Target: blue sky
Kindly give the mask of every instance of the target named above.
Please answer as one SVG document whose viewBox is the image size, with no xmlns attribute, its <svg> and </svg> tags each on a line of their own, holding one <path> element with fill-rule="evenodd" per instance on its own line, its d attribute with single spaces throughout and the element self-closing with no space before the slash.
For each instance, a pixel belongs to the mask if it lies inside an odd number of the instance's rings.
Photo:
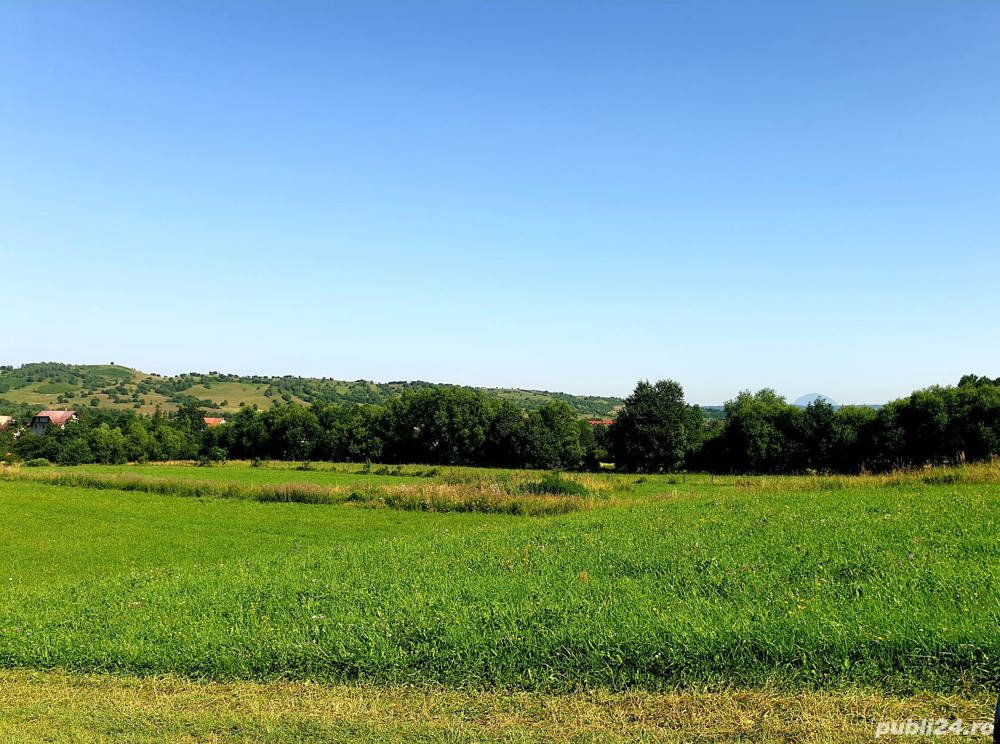
<svg viewBox="0 0 1000 744">
<path fill-rule="evenodd" d="M 159 372 L 206 370 L 387 380 L 414 379 L 624 395 L 639 378 L 676 378 L 694 402 L 719 403 L 745 388 L 772 387 L 791 398 L 816 390 L 843 402 L 878 402 L 970 372 L 1000 376 L 1000 4 L 992 2 L 567 2 L 37 2 L 0 2 L 0 271 L 8 298 L 0 335 L 0 361 L 116 362 Z"/>
</svg>

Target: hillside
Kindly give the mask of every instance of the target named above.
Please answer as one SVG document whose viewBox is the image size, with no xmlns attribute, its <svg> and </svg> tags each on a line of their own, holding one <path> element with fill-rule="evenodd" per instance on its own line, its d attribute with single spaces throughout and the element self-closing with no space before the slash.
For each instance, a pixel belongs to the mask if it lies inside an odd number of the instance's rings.
<svg viewBox="0 0 1000 744">
<path fill-rule="evenodd" d="M 234 412 L 243 404 L 264 407 L 283 402 L 307 404 L 380 404 L 408 389 L 434 387 L 438 384 L 419 381 L 401 381 L 378 383 L 363 380 L 347 381 L 324 378 L 249 376 L 214 373 L 186 373 L 174 376 L 166 376 L 134 370 L 120 365 L 76 365 L 57 363 L 30 363 L 18 367 L 0 366 L 0 413 L 15 412 L 27 406 L 38 409 L 95 406 L 137 410 L 143 413 L 152 413 L 158 405 L 165 411 L 173 410 L 181 403 L 192 402 L 220 412 Z M 615 397 L 582 396 L 556 392 L 499 388 L 482 388 L 483 392 L 509 400 L 525 410 L 535 410 L 551 400 L 562 400 L 581 416 L 603 418 L 612 416 L 623 401 Z"/>
</svg>

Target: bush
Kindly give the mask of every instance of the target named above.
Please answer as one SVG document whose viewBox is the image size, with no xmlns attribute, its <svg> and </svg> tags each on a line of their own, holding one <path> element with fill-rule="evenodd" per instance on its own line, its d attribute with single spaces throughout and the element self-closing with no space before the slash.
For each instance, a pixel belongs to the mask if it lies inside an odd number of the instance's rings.
<svg viewBox="0 0 1000 744">
<path fill-rule="evenodd" d="M 585 486 L 575 481 L 565 478 L 558 473 L 554 472 L 546 474 L 540 481 L 523 484 L 524 492 L 542 495 L 587 496 L 589 492 Z"/>
<path fill-rule="evenodd" d="M 43 457 L 39 457 L 28 460 L 23 463 L 25 467 L 45 467 L 50 466 L 53 464 L 49 459 Z"/>
<path fill-rule="evenodd" d="M 218 463 L 224 463 L 227 458 L 227 454 L 225 450 L 216 446 L 210 448 L 207 454 L 203 454 L 199 456 L 196 462 L 196 466 L 201 467 L 210 467 Z"/>
</svg>

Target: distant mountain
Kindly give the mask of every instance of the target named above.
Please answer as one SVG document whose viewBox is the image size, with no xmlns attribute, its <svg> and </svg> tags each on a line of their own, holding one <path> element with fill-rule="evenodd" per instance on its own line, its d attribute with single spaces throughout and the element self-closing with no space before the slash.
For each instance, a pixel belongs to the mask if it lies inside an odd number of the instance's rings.
<svg viewBox="0 0 1000 744">
<path fill-rule="evenodd" d="M 60 409 L 93 406 L 135 410 L 144 413 L 152 413 L 158 405 L 164 411 L 174 410 L 180 404 L 191 401 L 211 410 L 234 413 L 243 404 L 269 407 L 272 403 L 329 404 L 381 404 L 406 390 L 435 387 L 439 384 L 420 381 L 400 381 L 379 383 L 363 380 L 350 381 L 290 376 L 251 376 L 196 372 L 167 376 L 144 372 L 117 365 L 78 365 L 58 363 L 31 363 L 18 367 L 0 366 L 0 414 L 10 411 L 20 413 L 27 409 Z M 563 400 L 582 417 L 612 418 L 623 403 L 622 399 L 611 396 L 587 396 L 547 391 L 498 388 L 478 388 L 485 393 L 509 400 L 524 410 L 534 410 L 553 400 Z"/>
<path fill-rule="evenodd" d="M 817 400 L 822 400 L 834 407 L 834 408 L 839 407 L 838 403 L 828 396 L 818 393 L 809 393 L 800 397 L 794 401 L 793 405 L 801 407 L 805 407 Z"/>
</svg>

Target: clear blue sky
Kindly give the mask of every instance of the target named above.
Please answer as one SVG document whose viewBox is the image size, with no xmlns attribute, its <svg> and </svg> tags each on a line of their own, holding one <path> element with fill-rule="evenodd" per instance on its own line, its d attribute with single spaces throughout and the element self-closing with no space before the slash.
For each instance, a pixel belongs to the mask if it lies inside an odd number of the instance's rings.
<svg viewBox="0 0 1000 744">
<path fill-rule="evenodd" d="M 0 329 L 0 361 L 117 362 L 160 373 L 194 370 L 438 381 L 623 395 L 641 378 L 675 377 L 695 402 L 719 403 L 745 388 L 773 387 L 791 398 L 816 390 L 843 402 L 878 402 L 970 372 L 1000 376 L 1000 2 L 784 2 L 443 2 L 48 2 L 0 1 L 0 266 L 6 309 Z"/>
</svg>

